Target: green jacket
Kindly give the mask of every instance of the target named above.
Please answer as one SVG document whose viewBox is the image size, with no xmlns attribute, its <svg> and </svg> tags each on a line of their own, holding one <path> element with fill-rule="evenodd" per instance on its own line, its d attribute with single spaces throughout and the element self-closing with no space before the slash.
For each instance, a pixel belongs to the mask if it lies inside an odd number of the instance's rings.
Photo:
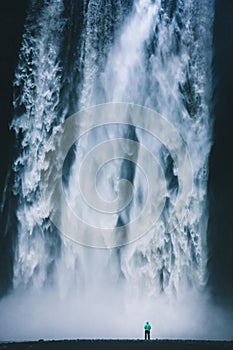
<svg viewBox="0 0 233 350">
<path fill-rule="evenodd" d="M 144 328 L 146 331 L 150 331 L 151 327 L 152 326 L 148 323 L 146 323 L 144 327 Z"/>
</svg>

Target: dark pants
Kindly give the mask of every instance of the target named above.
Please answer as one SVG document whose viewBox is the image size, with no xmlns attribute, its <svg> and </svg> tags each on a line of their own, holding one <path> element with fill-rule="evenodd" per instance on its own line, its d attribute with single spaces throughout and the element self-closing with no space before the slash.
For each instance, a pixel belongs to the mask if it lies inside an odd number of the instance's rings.
<svg viewBox="0 0 233 350">
<path fill-rule="evenodd" d="M 145 330 L 145 341 L 146 339 L 150 340 L 150 331 L 149 330 Z"/>
</svg>

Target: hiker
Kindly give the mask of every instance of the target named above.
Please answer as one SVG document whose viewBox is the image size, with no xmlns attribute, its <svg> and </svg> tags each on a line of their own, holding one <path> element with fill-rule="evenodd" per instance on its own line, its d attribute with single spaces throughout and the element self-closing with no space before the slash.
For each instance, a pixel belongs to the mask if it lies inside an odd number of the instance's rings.
<svg viewBox="0 0 233 350">
<path fill-rule="evenodd" d="M 148 321 L 147 323 L 146 321 L 145 327 L 144 325 L 145 333 L 145 341 L 146 339 L 150 340 L 150 332 L 151 326 Z"/>
</svg>

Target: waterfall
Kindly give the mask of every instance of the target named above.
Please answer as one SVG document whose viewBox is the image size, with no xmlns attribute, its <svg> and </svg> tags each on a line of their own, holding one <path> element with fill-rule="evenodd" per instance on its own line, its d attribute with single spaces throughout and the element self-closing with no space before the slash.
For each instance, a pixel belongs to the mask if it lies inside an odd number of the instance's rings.
<svg viewBox="0 0 233 350">
<path fill-rule="evenodd" d="M 10 302 L 20 315 L 27 315 L 24 327 L 17 324 L 15 338 L 49 337 L 140 337 L 142 324 L 148 317 L 157 329 L 157 335 L 163 337 L 202 337 L 209 333 L 200 326 L 208 294 L 204 286 L 208 277 L 206 236 L 208 219 L 207 196 L 208 159 L 212 143 L 213 116 L 210 111 L 212 92 L 211 72 L 214 1 L 202 0 L 116 0 L 84 0 L 80 3 L 63 0 L 31 1 L 28 13 L 15 78 L 14 118 L 11 127 L 15 132 L 19 146 L 19 153 L 13 167 L 15 177 L 13 195 L 17 197 L 17 241 L 14 254 L 13 298 L 2 301 L 3 310 Z M 120 106 L 114 113 L 115 119 L 106 117 L 101 127 L 102 115 L 99 111 L 99 124 L 83 134 L 78 121 L 74 124 L 75 143 L 69 151 L 63 165 L 59 153 L 55 153 L 54 163 L 63 173 L 64 192 L 72 212 L 76 212 L 82 220 L 99 229 L 120 230 L 127 243 L 104 249 L 81 245 L 60 232 L 48 216 L 54 205 L 59 206 L 61 227 L 66 231 L 73 224 L 66 219 L 61 202 L 53 203 L 54 195 L 42 197 L 40 192 L 44 169 L 48 180 L 52 173 L 47 155 L 59 146 L 64 135 L 65 123 L 74 112 L 83 111 L 87 125 L 90 117 L 85 111 L 105 106 Z M 95 188 L 89 181 L 95 182 L 98 195 L 110 206 L 123 189 L 123 202 L 130 199 L 126 207 L 109 215 L 89 207 L 82 198 L 82 189 L 78 188 L 77 176 L 86 157 L 97 149 L 93 167 L 87 168 L 80 182 L 90 199 Z M 151 177 L 156 197 L 164 196 L 163 207 L 159 216 L 147 232 L 131 242 L 126 239 L 134 234 L 127 225 L 143 215 L 143 209 L 150 194 L 147 183 Z M 188 153 L 192 171 L 187 173 L 193 183 L 185 207 L 185 215 L 170 231 L 167 226 L 173 216 L 183 184 L 179 178 L 180 174 L 179 161 L 173 157 L 180 151 Z M 121 106 L 128 106 L 135 113 L 141 108 L 140 128 L 131 115 L 122 124 L 116 119 Z M 165 127 L 154 135 L 146 114 L 153 111 Z M 105 152 L 111 156 L 99 169 L 98 161 Z M 144 156 L 144 148 L 157 163 L 156 168 Z M 176 135 L 177 145 L 173 144 L 170 131 Z M 95 168 L 98 174 L 97 179 L 90 180 Z M 122 324 L 122 316 L 129 325 L 127 331 Z M 85 234 L 77 226 L 77 237 Z M 11 323 L 10 312 L 6 318 L 6 325 Z M 91 329 L 87 330 L 83 325 L 90 321 Z M 151 218 L 157 213 L 152 204 Z M 196 314 L 192 316 L 198 305 L 202 305 Z M 103 152 L 97 150 L 98 145 L 103 145 Z M 6 337 L 14 337 L 8 329 Z M 57 137 L 56 144 L 48 141 Z M 119 186 L 122 179 L 128 184 Z M 126 144 L 124 138 L 131 141 Z"/>
</svg>

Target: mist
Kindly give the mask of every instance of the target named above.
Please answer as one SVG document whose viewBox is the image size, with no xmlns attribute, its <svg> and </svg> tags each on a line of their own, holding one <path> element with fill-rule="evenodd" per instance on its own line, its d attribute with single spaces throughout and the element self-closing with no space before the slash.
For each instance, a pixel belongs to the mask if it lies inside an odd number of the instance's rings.
<svg viewBox="0 0 233 350">
<path fill-rule="evenodd" d="M 143 297 L 139 300 L 132 297 L 126 300 L 120 287 L 114 290 L 106 284 L 103 293 L 103 286 L 91 288 L 84 295 L 73 291 L 64 298 L 58 295 L 57 291 L 49 288 L 39 292 L 34 290 L 14 292 L 1 300 L 0 335 L 0 341 L 15 341 L 49 339 L 99 339 L 103 338 L 120 339 L 143 339 L 144 334 L 143 327 L 147 320 L 151 323 L 152 327 L 151 333 L 152 339 L 192 339 L 227 340 L 232 338 L 232 326 L 230 315 L 211 303 L 205 295 L 188 291 L 178 299 L 172 299 L 162 295 L 156 298 Z"/>
</svg>

